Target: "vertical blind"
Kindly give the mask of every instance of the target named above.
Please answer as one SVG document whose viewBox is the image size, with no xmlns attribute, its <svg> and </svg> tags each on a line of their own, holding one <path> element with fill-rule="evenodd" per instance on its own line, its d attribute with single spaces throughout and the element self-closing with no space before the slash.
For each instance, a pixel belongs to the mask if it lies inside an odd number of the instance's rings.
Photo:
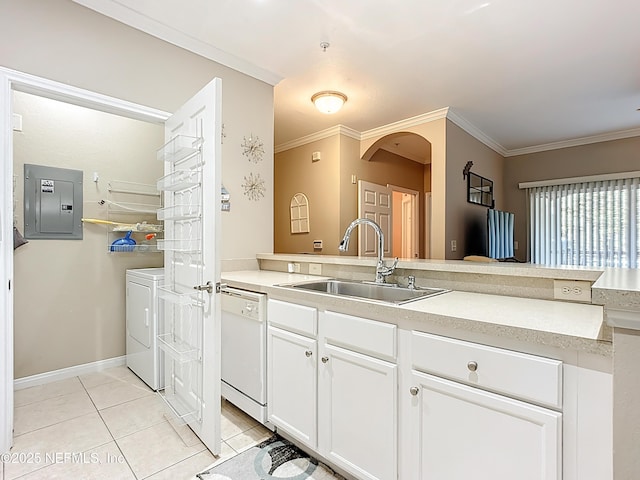
<svg viewBox="0 0 640 480">
<path fill-rule="evenodd" d="M 499 211 L 492 209 L 488 209 L 488 257 L 496 259 L 507 259 L 514 257 L 514 214 L 509 212 Z"/>
<path fill-rule="evenodd" d="M 552 266 L 561 265 L 637 268 L 640 255 L 640 245 L 638 233 L 640 229 L 640 178 L 628 178 L 627 179 L 607 180 L 561 185 L 554 185 L 529 188 L 530 232 L 531 262 Z"/>
</svg>

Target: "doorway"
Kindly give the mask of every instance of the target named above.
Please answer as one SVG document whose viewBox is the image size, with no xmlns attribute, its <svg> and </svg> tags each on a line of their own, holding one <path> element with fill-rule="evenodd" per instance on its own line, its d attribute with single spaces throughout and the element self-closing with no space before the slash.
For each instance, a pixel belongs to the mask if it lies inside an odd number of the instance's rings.
<svg viewBox="0 0 640 480">
<path fill-rule="evenodd" d="M 392 234 L 394 238 L 393 243 L 393 256 L 400 258 L 419 258 L 419 233 L 420 227 L 419 204 L 419 192 L 417 191 L 398 186 L 388 185 L 392 192 L 392 209 L 393 221 Z"/>
<path fill-rule="evenodd" d="M 11 70 L 0 68 L 0 82 L 3 87 L 0 91 L 1 108 L 0 125 L 3 134 L 0 138 L 0 149 L 2 156 L 0 163 L 3 173 L 2 191 L 0 197 L 0 217 L 1 221 L 0 236 L 0 279 L 7 288 L 1 290 L 0 299 L 3 309 L 3 319 L 0 323 L 0 353 L 3 359 L 0 363 L 0 452 L 8 451 L 12 441 L 13 419 L 14 351 L 13 345 L 14 333 L 14 282 L 15 278 L 13 242 L 14 176 L 14 149 L 19 147 L 13 142 L 13 94 L 28 94 L 54 101 L 60 101 L 69 106 L 86 108 L 107 114 L 113 114 L 129 119 L 146 122 L 160 126 L 169 117 L 167 113 L 68 86 Z M 33 275 L 37 276 L 48 270 L 58 276 L 55 281 L 59 282 L 60 275 L 64 273 L 64 261 L 55 252 L 48 254 Z M 41 300 L 50 288 L 30 291 L 32 305 L 45 304 Z M 68 305 L 70 315 L 83 316 L 91 312 L 73 311 L 73 305 Z M 44 164 L 52 152 L 46 151 L 42 154 Z M 51 342 L 52 348 L 66 348 Z M 104 271 L 94 270 L 94 274 L 99 276 Z M 84 265 L 84 269 L 91 269 L 91 265 Z M 75 141 L 88 141 L 77 137 Z M 57 269 L 61 262 L 63 270 Z"/>
</svg>

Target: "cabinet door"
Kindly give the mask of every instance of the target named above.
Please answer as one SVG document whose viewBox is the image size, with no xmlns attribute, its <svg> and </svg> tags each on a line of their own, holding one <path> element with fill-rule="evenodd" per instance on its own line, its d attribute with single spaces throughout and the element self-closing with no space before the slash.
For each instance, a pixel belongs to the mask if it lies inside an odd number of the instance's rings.
<svg viewBox="0 0 640 480">
<path fill-rule="evenodd" d="M 317 417 L 316 340 L 305 337 L 270 326 L 268 330 L 268 398 L 267 405 L 269 420 L 275 425 L 281 428 L 297 439 L 312 448 L 316 448 L 317 438 Z"/>
<path fill-rule="evenodd" d="M 385 361 L 330 345 L 325 345 L 319 367 L 319 431 L 320 453 L 334 463 L 362 479 L 392 480 L 397 478 L 397 366 Z"/>
<path fill-rule="evenodd" d="M 410 421 L 415 430 L 410 444 L 417 449 L 412 478 L 423 480 L 443 479 L 452 480 L 552 480 L 561 478 L 561 414 L 550 410 L 422 373 L 413 372 L 413 390 L 402 395 L 412 395 Z"/>
</svg>

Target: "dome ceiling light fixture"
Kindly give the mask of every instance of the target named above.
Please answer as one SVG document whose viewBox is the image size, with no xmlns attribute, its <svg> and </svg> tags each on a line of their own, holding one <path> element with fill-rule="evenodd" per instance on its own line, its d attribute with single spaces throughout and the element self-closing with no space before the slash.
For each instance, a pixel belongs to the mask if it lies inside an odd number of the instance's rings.
<svg viewBox="0 0 640 480">
<path fill-rule="evenodd" d="M 347 100 L 347 96 L 345 94 L 335 91 L 322 91 L 312 95 L 311 100 L 317 109 L 322 113 L 327 114 L 331 114 L 335 113 L 341 109 L 343 105 Z"/>
</svg>

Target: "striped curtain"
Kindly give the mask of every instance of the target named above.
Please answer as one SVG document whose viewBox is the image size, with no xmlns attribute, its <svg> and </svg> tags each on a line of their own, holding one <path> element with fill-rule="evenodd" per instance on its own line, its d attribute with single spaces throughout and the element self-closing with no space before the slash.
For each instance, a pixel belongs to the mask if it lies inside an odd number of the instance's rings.
<svg viewBox="0 0 640 480">
<path fill-rule="evenodd" d="M 530 256 L 532 263 L 554 266 L 559 265 L 571 265 L 597 267 L 614 267 L 637 268 L 640 255 L 640 244 L 638 235 L 640 228 L 640 178 L 635 178 L 599 181 L 562 185 L 555 185 L 529 188 L 530 234 Z"/>
</svg>

